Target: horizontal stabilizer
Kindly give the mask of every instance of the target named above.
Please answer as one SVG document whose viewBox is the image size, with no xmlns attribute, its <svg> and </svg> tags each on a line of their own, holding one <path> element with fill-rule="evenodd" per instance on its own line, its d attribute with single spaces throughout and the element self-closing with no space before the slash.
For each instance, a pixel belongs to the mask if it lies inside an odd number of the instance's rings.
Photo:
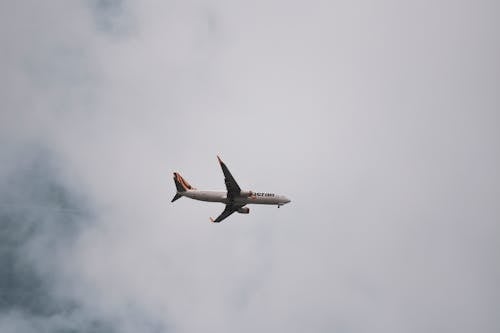
<svg viewBox="0 0 500 333">
<path fill-rule="evenodd" d="M 177 200 L 183 196 L 181 195 L 177 193 L 176 193 L 174 197 L 171 201 L 172 202 L 176 201 Z"/>
</svg>

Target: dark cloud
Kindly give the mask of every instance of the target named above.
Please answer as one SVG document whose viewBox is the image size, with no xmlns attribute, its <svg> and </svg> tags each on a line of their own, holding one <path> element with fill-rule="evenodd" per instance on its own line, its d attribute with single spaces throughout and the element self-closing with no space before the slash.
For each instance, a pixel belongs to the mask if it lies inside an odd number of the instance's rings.
<svg viewBox="0 0 500 333">
<path fill-rule="evenodd" d="M 12 154 L 2 154 L 1 159 L 3 165 L 15 165 L 15 169 L 1 173 L 0 184 L 0 287 L 0 314 L 2 331 L 13 332 L 61 332 L 74 331 L 97 332 L 112 332 L 114 327 L 99 317 L 85 312 L 77 300 L 59 293 L 57 284 L 63 281 L 64 264 L 71 259 L 72 248 L 79 231 L 89 220 L 89 208 L 81 194 L 68 189 L 60 176 L 60 161 L 48 150 L 35 144 L 11 150 Z"/>
<path fill-rule="evenodd" d="M 110 36 L 118 37 L 122 37 L 129 33 L 132 25 L 130 14 L 130 12 L 126 10 L 127 1 L 121 0 L 90 0 L 88 2 L 90 10 L 94 19 L 95 25 L 98 30 Z"/>
</svg>

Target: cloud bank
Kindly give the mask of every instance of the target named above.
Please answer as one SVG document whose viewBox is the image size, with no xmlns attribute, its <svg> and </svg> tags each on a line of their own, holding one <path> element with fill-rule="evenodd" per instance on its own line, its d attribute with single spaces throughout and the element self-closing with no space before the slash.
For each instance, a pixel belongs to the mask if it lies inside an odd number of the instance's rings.
<svg viewBox="0 0 500 333">
<path fill-rule="evenodd" d="M 500 328 L 500 277 L 499 132 L 500 41 L 498 37 L 498 5 L 486 1 L 390 2 L 257 1 L 236 3 L 223 1 L 141 2 L 95 0 L 69 3 L 65 1 L 8 3 L 0 4 L 0 72 L 0 162 L 0 331 L 5 332 L 253 332 L 257 331 L 316 332 L 497 332 Z M 184 200 L 169 204 L 174 192 L 171 171 L 179 171 L 198 188 L 224 188 L 215 155 L 220 153 L 242 187 L 286 194 L 293 202 L 280 210 L 254 206 L 249 216 L 235 214 L 226 224 L 212 225 L 207 221 L 224 207 Z"/>
</svg>

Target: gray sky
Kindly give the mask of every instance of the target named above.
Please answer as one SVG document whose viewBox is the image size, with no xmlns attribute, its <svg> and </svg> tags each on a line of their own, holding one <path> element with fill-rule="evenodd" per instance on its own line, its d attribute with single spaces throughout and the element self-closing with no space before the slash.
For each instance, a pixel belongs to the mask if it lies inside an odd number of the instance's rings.
<svg viewBox="0 0 500 333">
<path fill-rule="evenodd" d="M 316 332 L 500 332 L 500 130 L 500 5 L 493 1 L 172 1 L 168 2 L 103 0 L 66 2 L 0 2 L 0 283 L 0 331 L 5 332 Z M 283 208 L 251 206 L 251 215 L 235 214 L 221 225 L 208 224 L 208 217 L 218 215 L 224 206 L 183 199 L 170 204 L 175 189 L 170 172 L 179 170 L 194 187 L 224 189 L 224 182 L 215 155 L 220 154 L 242 187 L 285 194 L 293 201 Z"/>
</svg>

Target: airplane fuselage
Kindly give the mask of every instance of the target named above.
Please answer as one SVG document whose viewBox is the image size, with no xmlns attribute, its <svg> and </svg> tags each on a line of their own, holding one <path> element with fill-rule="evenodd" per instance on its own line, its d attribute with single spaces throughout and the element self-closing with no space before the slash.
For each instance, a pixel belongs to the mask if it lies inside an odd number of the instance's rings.
<svg viewBox="0 0 500 333">
<path fill-rule="evenodd" d="M 280 206 L 285 204 L 289 202 L 289 199 L 282 195 L 278 195 L 273 193 L 263 192 L 259 192 L 247 191 L 248 195 L 242 196 L 237 196 L 232 199 L 232 201 L 228 200 L 227 195 L 227 191 L 199 190 L 190 190 L 180 193 L 183 196 L 196 200 L 210 202 L 218 202 L 226 204 L 230 203 L 243 205 L 248 204 L 253 204 L 276 205 Z"/>
</svg>

